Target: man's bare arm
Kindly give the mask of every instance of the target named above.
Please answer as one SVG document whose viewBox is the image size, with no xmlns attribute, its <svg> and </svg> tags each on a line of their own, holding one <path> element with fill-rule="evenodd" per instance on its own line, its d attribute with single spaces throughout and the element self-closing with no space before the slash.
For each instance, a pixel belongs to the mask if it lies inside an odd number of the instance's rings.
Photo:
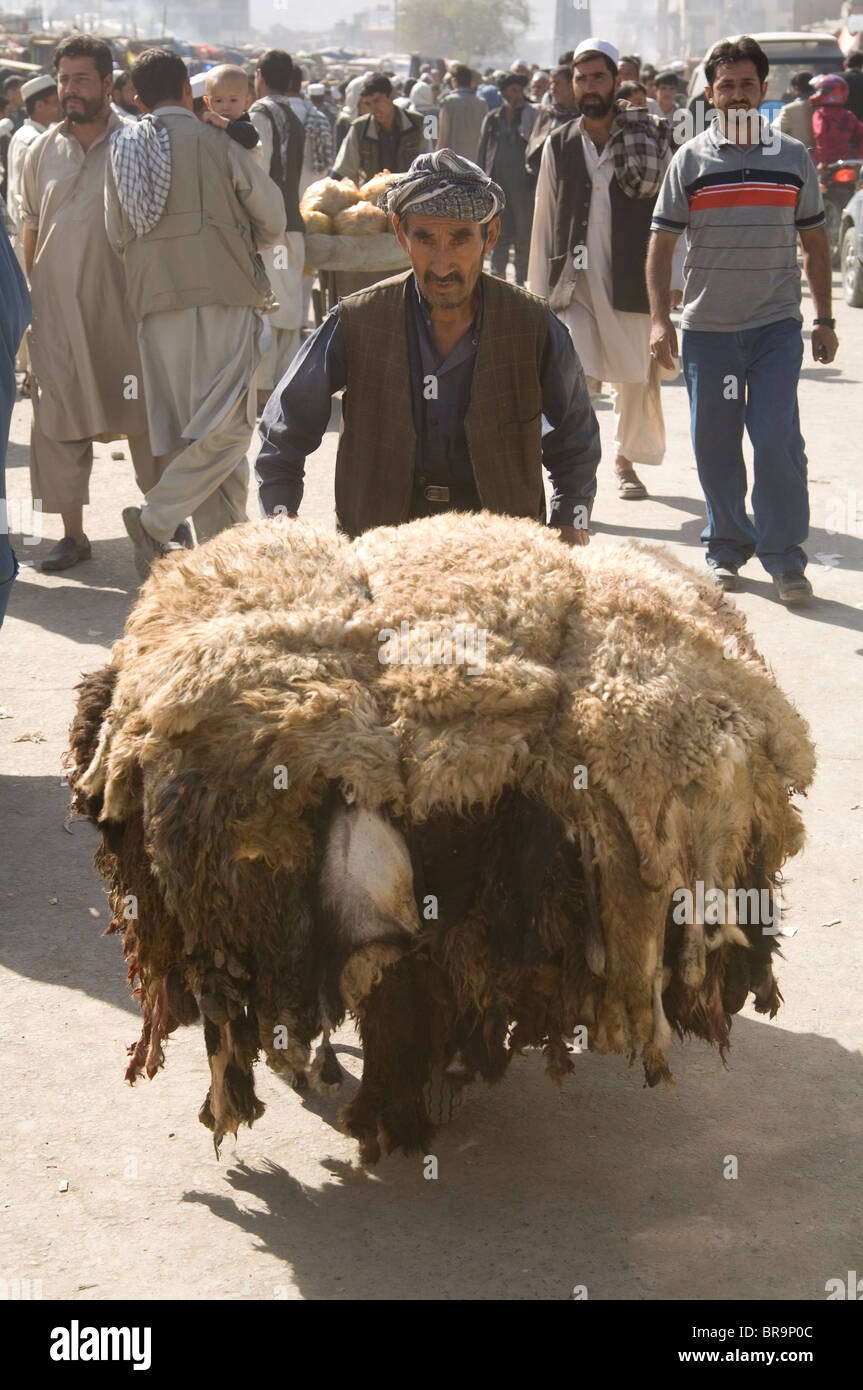
<svg viewBox="0 0 863 1390">
<path fill-rule="evenodd" d="M 830 250 L 826 229 L 820 228 L 800 230 L 799 234 L 803 250 L 803 267 L 812 298 L 815 318 L 832 318 L 832 274 Z M 828 327 L 815 325 L 812 331 L 812 353 L 816 361 L 827 363 L 835 358 L 838 347 L 838 339 L 834 331 Z"/>
<path fill-rule="evenodd" d="M 670 317 L 672 264 L 677 238 L 675 233 L 654 230 L 650 237 L 646 267 L 646 276 L 651 316 L 650 350 L 660 364 L 668 368 L 673 368 L 673 359 L 677 354 L 677 334 Z"/>
</svg>

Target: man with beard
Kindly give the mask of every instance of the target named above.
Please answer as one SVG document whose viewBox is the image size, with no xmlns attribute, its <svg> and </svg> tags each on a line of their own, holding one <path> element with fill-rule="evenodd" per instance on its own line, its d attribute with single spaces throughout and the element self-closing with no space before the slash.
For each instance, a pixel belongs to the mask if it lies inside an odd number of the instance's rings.
<svg viewBox="0 0 863 1390">
<path fill-rule="evenodd" d="M 805 602 L 813 594 L 805 570 L 809 514 L 806 455 L 799 424 L 797 386 L 803 355 L 800 275 L 796 249 L 799 236 L 813 306 L 812 352 L 816 362 L 832 362 L 838 346 L 831 310 L 832 277 L 823 206 L 816 168 L 801 142 L 768 126 L 758 112 L 767 90 L 769 59 L 755 39 L 745 36 L 717 43 L 705 63 L 706 93 L 718 113 L 707 130 L 676 151 L 656 204 L 647 270 L 653 320 L 651 351 L 666 365 L 677 351 L 676 333 L 669 316 L 668 293 L 671 258 L 684 232 L 687 250 L 681 357 L 691 410 L 691 435 L 699 476 L 707 504 L 707 525 L 702 533 L 707 562 L 722 589 L 737 589 L 739 570 L 754 553 L 773 580 L 778 598 L 785 603 Z M 747 475 L 742 449 L 744 427 L 753 445 L 753 523 L 746 514 Z"/>
<path fill-rule="evenodd" d="M 546 142 L 540 166 L 529 269 L 530 288 L 545 297 L 569 329 L 593 394 L 599 394 L 603 380 L 613 385 L 615 415 L 615 468 L 620 496 L 628 500 L 646 497 L 646 489 L 632 467 L 634 463 L 659 464 L 665 453 L 665 436 L 657 372 L 650 374 L 650 321 L 644 267 L 652 210 L 669 156 L 669 133 L 665 124 L 648 113 L 614 99 L 618 87 L 617 50 L 605 40 L 589 38 L 575 50 L 573 89 L 580 116 L 552 132 Z"/>
<path fill-rule="evenodd" d="M 352 538 L 370 528 L 453 510 L 481 510 L 545 520 L 542 463 L 553 485 L 549 523 L 569 544 L 585 544 L 600 451 L 597 425 L 579 362 L 567 333 L 543 300 L 482 272 L 483 257 L 498 239 L 504 192 L 469 160 L 445 150 L 418 156 L 407 173 L 390 185 L 378 202 L 391 214 L 395 233 L 411 260 L 412 270 L 343 299 L 304 346 L 266 408 L 260 427 L 263 443 L 255 466 L 263 511 L 296 515 L 302 496 L 305 457 L 318 447 L 330 418 L 332 394 L 346 388 L 334 485 L 339 527 Z"/>
<path fill-rule="evenodd" d="M 122 118 L 139 119 L 141 112 L 137 103 L 135 91 L 130 73 L 115 69 L 113 76 L 113 82 L 111 100 L 112 109 Z"/>
<path fill-rule="evenodd" d="M 109 106 L 113 64 L 110 48 L 97 38 L 77 33 L 59 43 L 54 59 L 61 110 L 65 119 L 39 136 L 29 149 L 22 172 L 20 201 L 24 257 L 31 283 L 33 311 L 30 339 L 33 410 L 30 455 L 32 497 L 44 512 L 60 512 L 65 535 L 41 562 L 44 571 L 63 570 L 91 557 L 91 547 L 83 529 L 83 507 L 87 503 L 94 442 L 127 437 L 139 486 L 144 493 L 159 476 L 150 446 L 135 323 L 128 304 L 122 263 L 107 240 L 104 221 L 105 169 L 109 134 L 125 125 Z"/>
<path fill-rule="evenodd" d="M 491 256 L 491 271 L 494 276 L 506 277 L 510 246 L 513 246 L 516 283 L 524 285 L 527 274 L 535 182 L 525 163 L 528 145 L 537 115 L 537 108 L 524 100 L 527 76 L 513 71 L 503 75 L 498 82 L 504 104 L 497 110 L 490 111 L 484 119 L 476 162 L 504 189 L 506 204 L 501 221 L 501 232 Z"/>
</svg>

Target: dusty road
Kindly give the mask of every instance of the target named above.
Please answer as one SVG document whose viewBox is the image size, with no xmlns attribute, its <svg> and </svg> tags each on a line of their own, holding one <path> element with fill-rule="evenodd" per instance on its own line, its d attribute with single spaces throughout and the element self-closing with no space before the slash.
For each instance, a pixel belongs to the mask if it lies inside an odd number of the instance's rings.
<svg viewBox="0 0 863 1390">
<path fill-rule="evenodd" d="M 91 861 L 97 834 L 84 822 L 68 824 L 61 762 L 79 674 L 102 665 L 136 594 L 136 580 L 119 510 L 136 497 L 131 465 L 98 445 L 87 524 L 94 560 L 61 576 L 42 575 L 33 565 L 59 534 L 57 518 L 48 518 L 40 545 L 15 545 L 25 562 L 0 639 L 2 797 L 0 801 L 3 1122 L 0 1279 L 40 1281 L 46 1299 L 566 1299 L 577 1283 L 594 1299 L 755 1298 L 824 1299 L 826 1281 L 863 1268 L 861 936 L 861 706 L 863 702 L 863 481 L 860 476 L 863 315 L 838 301 L 839 358 L 833 367 L 805 366 L 800 396 L 811 478 L 810 575 L 819 599 L 796 615 L 776 603 L 767 577 L 751 562 L 738 600 L 781 684 L 813 726 L 820 771 L 805 808 L 808 848 L 790 867 L 785 894 L 791 937 L 778 976 L 787 1003 L 773 1024 L 746 1010 L 735 1020 L 729 1069 L 703 1042 L 679 1046 L 672 1057 L 676 1091 L 644 1090 L 641 1071 L 618 1057 L 584 1056 L 561 1092 L 545 1080 L 539 1056 L 517 1060 L 498 1088 L 474 1087 L 461 1114 L 434 1142 L 439 1177 L 426 1180 L 421 1159 L 385 1158 L 370 1178 L 355 1168 L 355 1148 L 336 1128 L 340 1100 L 303 1102 L 263 1066 L 257 1081 L 268 1112 L 217 1160 L 196 1113 L 209 1081 L 199 1029 L 181 1030 L 168 1045 L 166 1069 L 152 1083 L 124 1084 L 125 1047 L 138 1036 L 138 1019 L 126 991 L 120 941 L 101 937 L 110 915 Z M 703 508 L 689 445 L 685 391 L 680 381 L 663 389 L 670 447 L 663 467 L 645 471 L 650 501 L 619 502 L 611 480 L 611 410 L 600 409 L 605 455 L 595 516 L 595 545 L 613 545 L 628 535 L 661 542 L 698 567 Z M 311 463 L 304 514 L 330 520 L 334 431 Z M 16 408 L 9 474 L 10 499 L 27 500 L 28 404 Z M 360 1064 L 356 1038 L 345 1028 L 338 1039 L 341 1062 L 355 1075 Z M 724 1178 L 729 1154 L 738 1158 L 738 1178 Z"/>
</svg>

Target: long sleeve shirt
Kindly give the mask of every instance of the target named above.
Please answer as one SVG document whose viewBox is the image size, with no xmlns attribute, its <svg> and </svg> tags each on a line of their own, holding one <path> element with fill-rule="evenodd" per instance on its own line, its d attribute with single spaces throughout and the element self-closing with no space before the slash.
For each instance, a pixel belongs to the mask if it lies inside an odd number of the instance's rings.
<svg viewBox="0 0 863 1390">
<path fill-rule="evenodd" d="M 299 351 L 279 389 L 269 401 L 260 424 L 262 446 L 255 465 L 261 506 L 268 515 L 280 508 L 296 513 L 302 498 L 305 458 L 318 448 L 331 416 L 331 396 L 348 385 L 346 348 L 336 307 Z M 417 445 L 414 475 L 440 484 L 473 482 L 464 431 L 476 354 L 482 330 L 482 296 L 474 322 L 444 360 L 434 340 L 430 317 L 415 279 L 406 298 L 407 344 Z M 579 359 L 564 325 L 549 311 L 548 333 L 540 368 L 543 418 L 542 459 L 553 487 L 549 525 L 583 524 L 583 516 L 590 513 L 596 490 L 596 471 L 600 458 L 599 432 Z M 423 382 L 431 375 L 437 378 L 437 397 L 427 400 Z"/>
</svg>

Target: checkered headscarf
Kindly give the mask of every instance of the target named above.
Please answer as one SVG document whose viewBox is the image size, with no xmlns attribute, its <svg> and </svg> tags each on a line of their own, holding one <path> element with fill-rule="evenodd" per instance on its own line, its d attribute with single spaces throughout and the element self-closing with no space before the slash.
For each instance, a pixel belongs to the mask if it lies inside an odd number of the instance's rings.
<svg viewBox="0 0 863 1390">
<path fill-rule="evenodd" d="M 408 171 L 392 182 L 378 197 L 378 207 L 403 219 L 409 211 L 421 211 L 426 215 L 480 223 L 487 223 L 504 208 L 506 199 L 502 188 L 490 179 L 478 165 L 448 149 L 417 155 Z"/>
<path fill-rule="evenodd" d="M 125 124 L 110 136 L 110 161 L 120 202 L 136 233 L 143 236 L 154 227 L 163 214 L 171 184 L 171 150 L 169 132 L 158 116 L 146 115 L 138 122 Z"/>
</svg>

